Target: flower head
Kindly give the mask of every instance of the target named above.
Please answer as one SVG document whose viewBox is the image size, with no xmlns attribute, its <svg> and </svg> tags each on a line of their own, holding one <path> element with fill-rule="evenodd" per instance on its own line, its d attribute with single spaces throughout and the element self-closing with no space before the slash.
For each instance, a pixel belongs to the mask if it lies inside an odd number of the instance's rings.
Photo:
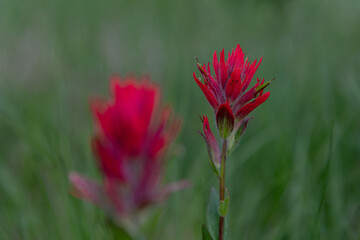
<svg viewBox="0 0 360 240">
<path fill-rule="evenodd" d="M 270 82 L 264 83 L 264 80 L 257 79 L 257 83 L 249 89 L 248 88 L 254 75 L 260 64 L 262 59 L 262 57 L 258 63 L 256 59 L 252 64 L 247 60 L 239 44 L 236 49 L 228 53 L 228 59 L 225 61 L 224 49 L 220 54 L 220 62 L 218 59 L 217 52 L 214 53 L 213 62 L 214 75 L 212 75 L 209 62 L 207 66 L 197 63 L 198 68 L 205 82 L 203 82 L 193 73 L 194 78 L 217 115 L 218 129 L 219 127 L 219 123 L 218 119 L 224 119 L 223 116 L 235 116 L 235 122 L 238 122 L 245 118 L 248 114 L 264 102 L 266 101 L 270 94 L 270 92 L 263 93 L 263 90 L 268 86 Z M 227 124 L 231 124 L 231 118 L 226 118 Z M 220 123 L 224 123 L 222 120 Z M 223 114 L 219 116 L 218 114 Z"/>
<path fill-rule="evenodd" d="M 160 182 L 163 170 L 165 153 L 179 132 L 181 125 L 180 119 L 174 116 L 172 110 L 169 106 L 163 107 L 160 100 L 160 89 L 144 76 L 140 81 L 131 76 L 123 80 L 116 76 L 112 76 L 111 83 L 112 98 L 106 102 L 97 100 L 92 102 L 92 109 L 95 119 L 97 130 L 92 140 L 92 144 L 103 178 L 102 185 L 75 173 L 70 174 L 70 180 L 73 186 L 73 191 L 76 196 L 86 199 L 105 208 L 109 213 L 113 213 L 117 216 L 125 216 L 150 204 L 161 201 L 171 192 L 184 187 L 189 183 L 183 181 L 162 187 Z"/>
</svg>

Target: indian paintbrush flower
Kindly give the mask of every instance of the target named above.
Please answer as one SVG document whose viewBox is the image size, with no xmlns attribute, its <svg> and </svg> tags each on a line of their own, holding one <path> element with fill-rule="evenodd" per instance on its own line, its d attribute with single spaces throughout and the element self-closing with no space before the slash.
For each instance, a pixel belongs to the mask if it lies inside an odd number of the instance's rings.
<svg viewBox="0 0 360 240">
<path fill-rule="evenodd" d="M 247 115 L 268 99 L 270 92 L 263 93 L 264 89 L 269 85 L 271 81 L 265 83 L 258 78 L 254 86 L 248 89 L 252 79 L 261 62 L 262 58 L 251 63 L 247 60 L 239 44 L 236 49 L 229 53 L 226 61 L 223 49 L 220 55 L 220 62 L 215 51 L 213 58 L 213 63 L 214 75 L 211 74 L 210 63 L 202 65 L 197 61 L 197 66 L 204 80 L 203 82 L 193 73 L 194 78 L 212 107 L 216 117 L 216 123 L 221 139 L 222 147 L 220 153 L 219 143 L 211 131 L 208 119 L 205 115 L 202 119 L 204 133 L 200 133 L 205 140 L 209 154 L 211 167 L 216 175 L 219 179 L 219 195 L 214 194 L 215 189 L 211 191 L 209 205 L 207 215 L 207 226 L 203 225 L 203 239 L 214 239 L 223 240 L 225 235 L 225 219 L 229 204 L 230 198 L 225 185 L 225 172 L 226 160 L 238 143 L 247 126 L 248 122 L 251 118 L 247 118 Z M 218 227 L 215 231 L 214 225 L 208 222 L 216 223 L 218 220 Z"/>
<path fill-rule="evenodd" d="M 149 205 L 163 201 L 172 192 L 188 186 L 187 180 L 163 186 L 161 180 L 167 151 L 177 135 L 181 126 L 181 120 L 173 114 L 171 107 L 162 105 L 160 97 L 161 92 L 158 86 L 150 82 L 148 78 L 144 77 L 138 80 L 131 76 L 123 80 L 116 76 L 112 76 L 111 83 L 112 98 L 107 101 L 94 100 L 91 105 L 92 110 L 95 120 L 97 130 L 92 139 L 92 145 L 102 176 L 102 184 L 76 173 L 71 173 L 69 177 L 73 187 L 74 196 L 85 199 L 101 207 L 118 222 Z"/>
<path fill-rule="evenodd" d="M 240 45 L 237 45 L 236 49 L 228 53 L 228 59 L 225 61 L 224 49 L 220 52 L 220 62 L 215 51 L 212 63 L 215 75 L 212 75 L 209 62 L 207 66 L 197 63 L 197 66 L 204 80 L 204 82 L 193 73 L 194 78 L 212 107 L 216 115 L 217 125 L 221 137 L 225 139 L 229 137 L 233 131 L 236 132 L 240 126 L 240 122 L 252 111 L 268 99 L 270 92 L 263 93 L 264 89 L 270 84 L 270 81 L 265 83 L 257 77 L 257 82 L 254 86 L 247 90 L 256 71 L 261 63 L 262 57 L 258 63 L 256 59 L 253 63 L 250 63 L 241 49 Z"/>
</svg>

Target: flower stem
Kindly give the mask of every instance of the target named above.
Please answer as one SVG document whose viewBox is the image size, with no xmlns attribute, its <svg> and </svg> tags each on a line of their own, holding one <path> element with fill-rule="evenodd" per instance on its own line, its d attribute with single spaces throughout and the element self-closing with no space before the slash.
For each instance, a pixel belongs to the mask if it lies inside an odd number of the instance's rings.
<svg viewBox="0 0 360 240">
<path fill-rule="evenodd" d="M 225 200 L 225 172 L 226 156 L 227 144 L 227 140 L 225 139 L 224 138 L 223 142 L 221 158 L 221 173 L 219 178 L 220 186 L 219 190 L 220 194 L 220 202 Z M 220 216 L 219 223 L 219 240 L 223 240 L 224 234 L 224 216 Z"/>
</svg>

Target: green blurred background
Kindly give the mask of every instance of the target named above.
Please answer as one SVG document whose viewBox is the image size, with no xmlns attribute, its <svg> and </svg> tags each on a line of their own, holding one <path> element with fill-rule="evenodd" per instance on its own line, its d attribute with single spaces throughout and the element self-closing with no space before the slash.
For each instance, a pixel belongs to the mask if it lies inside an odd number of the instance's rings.
<svg viewBox="0 0 360 240">
<path fill-rule="evenodd" d="M 95 95 L 108 96 L 108 78 L 114 71 L 124 76 L 130 73 L 142 74 L 148 73 L 163 86 L 165 101 L 173 104 L 177 112 L 183 116 L 184 126 L 178 141 L 177 156 L 168 162 L 166 180 L 173 181 L 188 177 L 193 183 L 192 189 L 175 194 L 162 206 L 155 209 L 158 218 L 149 229 L 150 239 L 200 239 L 205 206 L 210 187 L 219 185 L 209 168 L 205 144 L 197 133 L 202 127 L 199 115 L 207 114 L 214 120 L 211 108 L 192 78 L 192 72 L 196 70 L 194 55 L 203 63 L 211 61 L 213 52 L 225 48 L 226 53 L 240 43 L 250 61 L 263 56 L 263 61 L 255 77 L 276 78 L 270 88 L 271 98 L 251 115 L 256 118 L 251 121 L 238 149 L 228 162 L 227 183 L 231 195 L 229 219 L 229 239 L 360 239 L 360 1 L 356 0 L 288 0 L 246 0 L 242 1 L 190 0 L 123 1 L 55 0 L 0 0 L 0 239 L 108 239 L 110 234 L 104 223 L 104 214 L 93 205 L 74 198 L 69 193 L 68 172 L 72 170 L 100 178 L 88 143 L 93 127 L 88 104 L 89 97 Z"/>
</svg>

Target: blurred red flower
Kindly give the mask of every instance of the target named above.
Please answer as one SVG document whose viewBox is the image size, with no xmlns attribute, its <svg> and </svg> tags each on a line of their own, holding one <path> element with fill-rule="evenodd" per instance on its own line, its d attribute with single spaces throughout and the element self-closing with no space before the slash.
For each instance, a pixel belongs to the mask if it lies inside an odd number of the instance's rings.
<svg viewBox="0 0 360 240">
<path fill-rule="evenodd" d="M 162 105 L 160 99 L 161 92 L 158 86 L 150 82 L 148 78 L 144 77 L 138 80 L 131 76 L 123 80 L 116 76 L 112 76 L 111 83 L 112 98 L 106 102 L 94 100 L 91 105 L 93 114 L 96 120 L 97 131 L 92 140 L 92 146 L 97 158 L 99 167 L 103 177 L 103 183 L 100 184 L 76 173 L 71 173 L 69 177 L 73 187 L 74 196 L 85 199 L 104 208 L 111 214 L 115 213 L 116 217 L 130 214 L 146 206 L 163 200 L 172 192 L 188 186 L 188 181 L 183 181 L 163 186 L 160 182 L 165 161 L 165 154 L 177 135 L 181 127 L 181 120 L 173 114 L 171 107 Z"/>
<path fill-rule="evenodd" d="M 213 77 L 211 73 L 210 64 L 209 62 L 206 68 L 206 65 L 197 64 L 198 68 L 204 79 L 204 83 L 193 73 L 194 78 L 206 97 L 208 101 L 213 108 L 218 117 L 223 118 L 223 114 L 230 116 L 234 116 L 236 122 L 237 122 L 245 117 L 252 111 L 261 104 L 266 101 L 270 94 L 270 92 L 263 93 L 264 88 L 268 86 L 270 82 L 264 84 L 264 80 L 257 79 L 257 83 L 251 88 L 247 90 L 253 77 L 261 62 L 262 57 L 258 63 L 256 59 L 253 63 L 249 63 L 248 58 L 244 59 L 244 54 L 239 44 L 234 51 L 230 52 L 229 51 L 227 60 L 225 62 L 224 49 L 220 54 L 220 61 L 218 61 L 217 53 L 215 51 L 213 58 L 213 67 L 215 74 Z M 232 111 L 228 113 L 222 111 L 218 112 L 219 109 Z M 225 119 L 229 122 L 233 122 L 234 119 Z M 218 108 L 223 104 L 224 108 Z M 225 106 L 229 104 L 230 108 Z"/>
</svg>

